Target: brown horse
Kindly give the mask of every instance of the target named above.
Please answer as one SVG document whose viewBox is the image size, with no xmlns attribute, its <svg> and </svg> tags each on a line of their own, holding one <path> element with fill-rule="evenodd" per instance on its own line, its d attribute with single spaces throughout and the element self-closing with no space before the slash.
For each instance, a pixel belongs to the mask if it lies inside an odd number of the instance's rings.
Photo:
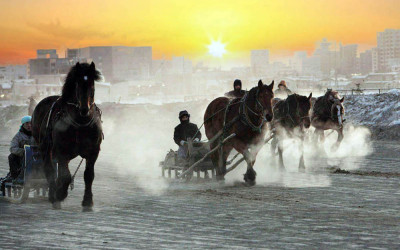
<svg viewBox="0 0 400 250">
<path fill-rule="evenodd" d="M 272 142 L 272 151 L 275 152 L 276 145 L 278 144 L 279 162 L 279 166 L 281 170 L 285 169 L 283 161 L 283 146 L 282 142 L 285 134 L 292 137 L 295 136 L 299 136 L 303 144 L 304 138 L 304 128 L 308 129 L 311 123 L 309 114 L 311 107 L 311 103 L 312 93 L 310 93 L 309 97 L 303 96 L 296 94 L 289 95 L 286 100 L 281 100 L 277 101 L 273 107 L 274 116 L 274 120 L 272 122 L 272 126 L 276 129 L 275 136 Z M 301 145 L 301 155 L 299 163 L 299 168 L 302 172 L 305 168 L 303 152 L 303 145 Z"/>
<path fill-rule="evenodd" d="M 272 121 L 273 115 L 271 101 L 273 97 L 273 89 L 274 81 L 269 85 L 264 85 L 260 79 L 257 87 L 254 87 L 241 98 L 231 99 L 224 97 L 217 98 L 210 103 L 207 108 L 204 117 L 204 121 L 206 136 L 210 139 L 217 135 L 221 131 L 223 131 L 222 138 L 235 132 L 236 136 L 228 141 L 219 151 L 211 155 L 213 163 L 217 170 L 217 180 L 223 180 L 226 173 L 226 161 L 232 149 L 242 154 L 247 164 L 247 171 L 243 179 L 250 185 L 255 185 L 256 173 L 253 168 L 257 154 L 261 147 L 265 133 L 264 129 L 267 121 Z M 220 141 L 217 140 L 209 145 L 213 149 L 218 146 Z"/>
<path fill-rule="evenodd" d="M 330 129 L 334 130 L 338 132 L 338 136 L 336 144 L 333 145 L 333 149 L 337 149 L 344 137 L 343 134 L 343 130 L 344 114 L 345 112 L 343 104 L 344 98 L 340 98 L 338 92 L 329 89 L 325 94 L 325 95 L 317 98 L 313 106 L 312 112 L 311 123 L 315 130 L 316 140 L 320 139 L 322 143 L 324 140 L 324 131 Z"/>
</svg>

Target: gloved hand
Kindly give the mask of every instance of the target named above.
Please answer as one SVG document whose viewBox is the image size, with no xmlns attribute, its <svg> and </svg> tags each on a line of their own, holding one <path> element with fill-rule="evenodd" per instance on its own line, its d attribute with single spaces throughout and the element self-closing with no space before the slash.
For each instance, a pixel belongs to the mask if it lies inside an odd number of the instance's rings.
<svg viewBox="0 0 400 250">
<path fill-rule="evenodd" d="M 195 142 L 199 142 L 200 141 L 199 138 L 195 138 L 194 141 Z"/>
<path fill-rule="evenodd" d="M 184 140 L 181 140 L 180 143 L 181 146 L 183 146 L 185 142 Z"/>
</svg>

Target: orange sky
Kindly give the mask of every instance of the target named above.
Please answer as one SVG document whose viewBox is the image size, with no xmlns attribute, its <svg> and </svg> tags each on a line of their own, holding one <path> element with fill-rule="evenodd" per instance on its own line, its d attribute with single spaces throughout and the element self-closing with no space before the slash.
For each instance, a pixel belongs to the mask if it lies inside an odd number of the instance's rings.
<svg viewBox="0 0 400 250">
<path fill-rule="evenodd" d="M 362 50 L 376 45 L 376 32 L 389 28 L 400 28 L 400 0 L 295 0 L 291 1 L 277 0 L 246 0 L 242 1 L 230 0 L 143 0 L 139 1 L 133 0 L 112 1 L 108 0 L 11 0 L 0 0 L 0 64 L 13 63 L 25 63 L 28 58 L 35 58 L 36 49 L 56 48 L 61 56 L 66 48 L 103 45 L 153 46 L 153 54 L 155 58 L 185 55 L 192 59 L 207 59 L 207 46 L 211 39 L 221 38 L 222 42 L 227 43 L 226 48 L 228 52 L 224 59 L 235 59 L 248 57 L 250 49 L 270 49 L 272 55 L 276 54 L 285 55 L 297 50 L 312 51 L 315 47 L 315 42 L 325 37 L 329 40 L 340 41 L 345 44 L 356 43 L 360 44 Z"/>
</svg>

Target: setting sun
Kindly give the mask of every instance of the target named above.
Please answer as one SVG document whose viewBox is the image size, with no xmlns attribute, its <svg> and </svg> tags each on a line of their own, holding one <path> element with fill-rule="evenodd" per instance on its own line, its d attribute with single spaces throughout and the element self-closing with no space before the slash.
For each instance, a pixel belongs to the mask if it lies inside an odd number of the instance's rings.
<svg viewBox="0 0 400 250">
<path fill-rule="evenodd" d="M 226 52 L 225 48 L 226 44 L 224 44 L 219 41 L 212 41 L 210 45 L 208 45 L 209 53 L 211 55 L 215 57 L 217 57 L 221 58 Z"/>
</svg>

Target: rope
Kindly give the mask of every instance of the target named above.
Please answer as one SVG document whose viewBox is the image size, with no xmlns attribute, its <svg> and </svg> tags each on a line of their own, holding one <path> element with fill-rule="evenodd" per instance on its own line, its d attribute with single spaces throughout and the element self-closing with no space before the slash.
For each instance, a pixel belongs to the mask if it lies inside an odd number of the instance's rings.
<svg viewBox="0 0 400 250">
<path fill-rule="evenodd" d="M 71 181 L 70 186 L 71 192 L 74 188 L 74 179 L 84 159 L 85 158 L 82 158 L 79 164 L 72 177 L 71 176 Z"/>
</svg>

